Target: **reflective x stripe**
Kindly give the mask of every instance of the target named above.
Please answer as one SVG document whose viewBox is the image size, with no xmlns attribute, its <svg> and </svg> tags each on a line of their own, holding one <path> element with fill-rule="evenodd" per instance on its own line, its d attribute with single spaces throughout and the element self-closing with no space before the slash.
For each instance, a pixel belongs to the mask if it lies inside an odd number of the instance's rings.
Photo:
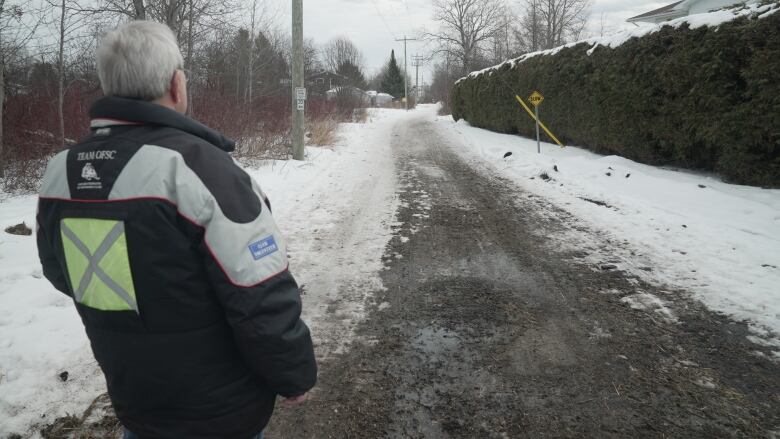
<svg viewBox="0 0 780 439">
<path fill-rule="evenodd" d="M 94 254 L 91 254 L 88 248 L 66 224 L 62 221 L 61 228 L 63 235 L 67 237 L 86 258 L 88 262 L 88 267 L 84 273 L 79 283 L 78 289 L 74 291 L 75 300 L 82 303 L 82 299 L 94 275 L 96 276 L 134 310 L 138 313 L 138 307 L 136 302 L 132 296 L 123 288 L 118 284 L 99 267 L 99 264 L 109 251 L 114 243 L 123 235 L 125 231 L 123 222 L 117 222 L 96 250 Z"/>
</svg>

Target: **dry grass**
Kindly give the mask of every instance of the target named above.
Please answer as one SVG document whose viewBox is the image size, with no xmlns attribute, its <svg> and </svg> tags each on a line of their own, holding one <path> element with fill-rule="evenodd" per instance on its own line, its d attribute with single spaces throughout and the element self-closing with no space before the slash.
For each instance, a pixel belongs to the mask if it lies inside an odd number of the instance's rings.
<svg viewBox="0 0 780 439">
<path fill-rule="evenodd" d="M 307 135 L 307 144 L 319 146 L 333 146 L 337 140 L 338 121 L 334 118 L 328 117 L 320 119 L 307 121 L 307 126 L 308 130 Z"/>
<path fill-rule="evenodd" d="M 369 117 L 369 113 L 368 108 L 362 107 L 360 108 L 356 108 L 353 112 L 353 122 L 358 123 L 365 123 L 367 122 Z"/>
<path fill-rule="evenodd" d="M 288 152 L 290 141 L 289 133 L 270 133 L 262 131 L 251 137 L 238 140 L 235 155 L 239 160 L 246 159 L 254 160 L 261 159 L 287 159 Z"/>
<path fill-rule="evenodd" d="M 115 416 L 108 394 L 102 394 L 95 399 L 81 416 L 69 415 L 56 419 L 53 423 L 43 427 L 40 431 L 42 437 L 46 439 L 99 439 L 120 438 L 123 432 L 123 428 Z"/>
</svg>

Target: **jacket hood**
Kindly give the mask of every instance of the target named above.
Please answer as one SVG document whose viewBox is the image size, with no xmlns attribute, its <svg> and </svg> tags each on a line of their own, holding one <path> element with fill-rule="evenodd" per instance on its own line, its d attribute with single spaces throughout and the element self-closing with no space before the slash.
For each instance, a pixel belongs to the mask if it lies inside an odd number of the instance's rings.
<svg viewBox="0 0 780 439">
<path fill-rule="evenodd" d="M 235 151 L 235 142 L 212 129 L 192 119 L 173 110 L 151 102 L 118 97 L 109 96 L 100 99 L 93 104 L 89 112 L 91 119 L 109 119 L 147 125 L 155 125 L 175 128 L 196 136 L 227 152 Z"/>
</svg>

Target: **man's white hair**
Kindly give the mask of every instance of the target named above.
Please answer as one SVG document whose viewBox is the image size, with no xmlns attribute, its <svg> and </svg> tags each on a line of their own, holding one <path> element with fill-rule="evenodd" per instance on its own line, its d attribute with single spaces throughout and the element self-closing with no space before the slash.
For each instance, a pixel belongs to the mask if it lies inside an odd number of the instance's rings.
<svg viewBox="0 0 780 439">
<path fill-rule="evenodd" d="M 97 50 L 96 59 L 98 75 L 105 96 L 114 96 L 151 101 L 162 97 L 169 91 L 172 78 L 176 70 L 183 68 L 183 59 L 175 37 L 170 28 L 164 24 L 148 21 L 131 21 L 109 32 L 103 37 Z"/>
</svg>

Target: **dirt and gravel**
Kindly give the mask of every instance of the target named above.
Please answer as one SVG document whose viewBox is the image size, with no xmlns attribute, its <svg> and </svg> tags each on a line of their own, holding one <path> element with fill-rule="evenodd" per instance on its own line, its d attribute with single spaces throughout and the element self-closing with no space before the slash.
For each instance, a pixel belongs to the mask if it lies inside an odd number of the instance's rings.
<svg viewBox="0 0 780 439">
<path fill-rule="evenodd" d="M 322 363 L 318 387 L 304 406 L 278 412 L 267 430 L 267 438 L 576 438 L 642 437 L 707 438 L 780 437 L 780 366 L 766 348 L 747 341 L 748 327 L 709 311 L 682 292 L 656 288 L 618 270 L 604 270 L 581 263 L 582 255 L 553 250 L 553 237 L 571 229 L 571 217 L 537 197 L 529 196 L 508 182 L 467 165 L 438 137 L 431 122 L 422 118 L 397 126 L 393 139 L 401 203 L 396 234 L 387 247 L 382 278 L 386 290 L 374 292 L 367 317 L 358 327 L 351 349 Z M 631 308 L 622 298 L 649 293 L 664 300 L 670 311 Z"/>
</svg>

